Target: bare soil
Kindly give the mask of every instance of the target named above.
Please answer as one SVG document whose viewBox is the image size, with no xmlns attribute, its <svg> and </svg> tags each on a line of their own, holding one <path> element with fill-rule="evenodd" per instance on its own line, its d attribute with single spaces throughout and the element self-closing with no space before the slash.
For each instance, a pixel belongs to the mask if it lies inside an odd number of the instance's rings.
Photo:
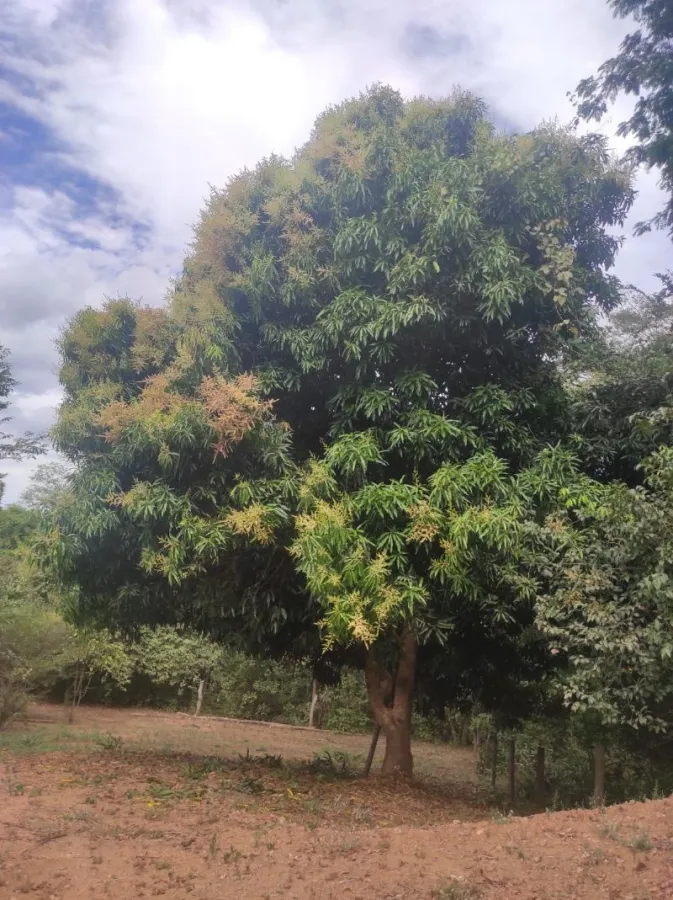
<svg viewBox="0 0 673 900">
<path fill-rule="evenodd" d="M 628 804 L 603 810 L 550 813 L 520 818 L 493 814 L 479 796 L 471 750 L 423 744 L 413 747 L 419 776 L 413 784 L 359 776 L 369 737 L 343 736 L 317 731 L 192 718 L 175 714 L 84 707 L 71 727 L 61 707 L 38 705 L 0 736 L 0 898 L 55 900 L 108 897 L 118 900 L 163 896 L 191 900 L 292 900 L 389 900 L 407 898 L 450 900 L 594 900 L 673 900 L 673 799 Z"/>
</svg>

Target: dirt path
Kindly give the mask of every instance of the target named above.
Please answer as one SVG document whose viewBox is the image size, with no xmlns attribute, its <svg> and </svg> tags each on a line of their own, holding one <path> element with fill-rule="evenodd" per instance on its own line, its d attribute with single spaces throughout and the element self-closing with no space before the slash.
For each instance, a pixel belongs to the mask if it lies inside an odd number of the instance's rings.
<svg viewBox="0 0 673 900">
<path fill-rule="evenodd" d="M 75 729 L 64 729 L 54 709 L 41 707 L 27 724 L 17 724 L 0 749 L 0 898 L 55 900 L 106 897 L 122 899 L 160 896 L 206 900 L 285 898 L 289 900 L 385 900 L 434 897 L 440 900 L 594 900 L 671 900 L 673 896 L 673 803 L 672 799 L 592 811 L 556 813 L 524 818 L 491 817 L 475 796 L 473 783 L 458 783 L 470 755 L 445 748 L 416 748 L 429 770 L 438 753 L 444 778 L 412 786 L 352 777 L 328 756 L 308 767 L 290 760 L 313 755 L 334 737 L 333 751 L 361 753 L 367 739 L 320 735 L 301 736 L 252 725 L 197 727 L 177 716 L 131 716 L 128 711 L 86 710 Z M 220 743 L 238 745 L 230 760 L 210 755 Z"/>
</svg>

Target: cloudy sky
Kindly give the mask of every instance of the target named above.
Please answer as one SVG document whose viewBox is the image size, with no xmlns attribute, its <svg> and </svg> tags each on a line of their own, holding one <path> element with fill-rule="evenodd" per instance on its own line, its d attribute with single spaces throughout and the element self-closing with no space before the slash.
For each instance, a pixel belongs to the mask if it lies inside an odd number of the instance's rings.
<svg viewBox="0 0 673 900">
<path fill-rule="evenodd" d="M 515 128 L 527 128 L 544 119 L 572 117 L 566 93 L 614 52 L 630 24 L 612 19 L 606 0 L 6 0 L 0 3 L 0 343 L 11 349 L 14 373 L 21 383 L 13 398 L 14 430 L 44 431 L 51 424 L 59 398 L 54 340 L 62 323 L 83 304 L 98 304 L 104 296 L 129 295 L 157 305 L 164 298 L 169 278 L 176 273 L 208 185 L 223 185 L 229 175 L 271 152 L 289 153 L 306 138 L 314 117 L 326 105 L 352 95 L 373 82 L 389 83 L 408 95 L 442 96 L 457 83 L 479 92 L 500 120 Z M 617 274 L 646 288 L 653 286 L 652 274 L 665 268 L 670 245 L 663 235 L 627 240 Z M 643 176 L 633 221 L 649 216 L 662 204 L 654 176 Z M 17 499 L 35 464 L 1 463 L 8 476 L 4 503 Z M 611 134 L 626 108 L 617 107 L 603 128 Z"/>
</svg>

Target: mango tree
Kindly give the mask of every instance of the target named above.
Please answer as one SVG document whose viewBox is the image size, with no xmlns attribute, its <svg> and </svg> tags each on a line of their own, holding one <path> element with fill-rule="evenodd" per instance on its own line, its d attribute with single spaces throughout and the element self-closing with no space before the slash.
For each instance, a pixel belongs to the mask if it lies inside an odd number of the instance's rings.
<svg viewBox="0 0 673 900">
<path fill-rule="evenodd" d="M 364 648 L 372 703 L 378 716 L 396 702 L 406 723 L 419 641 L 437 672 L 463 650 L 466 631 L 480 651 L 516 666 L 519 634 L 532 623 L 531 609 L 519 607 L 514 525 L 528 516 L 511 484 L 535 465 L 544 447 L 568 436 L 573 420 L 558 365 L 594 336 L 597 312 L 618 303 L 618 285 L 607 273 L 620 242 L 607 229 L 622 222 L 633 198 L 628 174 L 609 158 L 603 139 L 548 125 L 524 135 L 497 134 L 480 100 L 462 91 L 444 100 L 404 100 L 390 88 L 378 87 L 320 116 L 307 144 L 288 160 L 271 157 L 212 193 L 166 310 L 148 310 L 120 301 L 78 315 L 63 336 L 61 378 L 66 395 L 55 434 L 58 445 L 79 467 L 71 496 L 44 541 L 66 577 L 79 580 L 81 607 L 103 619 L 125 619 L 129 625 L 180 622 L 249 644 L 297 653 L 315 652 L 319 628 L 327 646 Z M 360 621 L 357 601 L 342 621 L 334 618 L 319 573 L 312 572 L 305 516 L 327 530 L 327 554 L 337 546 L 367 571 L 342 573 L 353 591 L 375 592 L 369 616 Z M 478 580 L 443 561 L 454 515 L 471 528 L 462 538 L 479 563 Z M 393 745 L 386 769 L 411 769 L 407 728 L 387 730 Z M 439 482 L 455 477 L 467 485 L 465 498 L 440 493 Z M 492 507 L 503 546 L 485 526 Z"/>
</svg>

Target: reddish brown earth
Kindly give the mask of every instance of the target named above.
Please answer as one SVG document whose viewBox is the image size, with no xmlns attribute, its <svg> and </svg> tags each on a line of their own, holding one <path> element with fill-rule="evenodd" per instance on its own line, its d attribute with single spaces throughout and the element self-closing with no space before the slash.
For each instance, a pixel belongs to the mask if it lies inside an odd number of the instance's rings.
<svg viewBox="0 0 673 900">
<path fill-rule="evenodd" d="M 552 813 L 522 818 L 493 817 L 478 799 L 470 751 L 426 745 L 414 748 L 421 779 L 413 785 L 360 778 L 341 770 L 341 760 L 311 768 L 300 762 L 325 749 L 364 756 L 368 738 L 189 718 L 183 716 L 83 708 L 75 726 L 65 728 L 60 708 L 41 706 L 0 736 L 0 896 L 1 900 L 159 897 L 196 900 L 263 900 L 267 898 L 392 900 L 396 898 L 437 898 L 441 900 L 563 900 L 603 898 L 618 900 L 673 900 L 673 799 L 630 804 L 597 811 Z"/>
</svg>

